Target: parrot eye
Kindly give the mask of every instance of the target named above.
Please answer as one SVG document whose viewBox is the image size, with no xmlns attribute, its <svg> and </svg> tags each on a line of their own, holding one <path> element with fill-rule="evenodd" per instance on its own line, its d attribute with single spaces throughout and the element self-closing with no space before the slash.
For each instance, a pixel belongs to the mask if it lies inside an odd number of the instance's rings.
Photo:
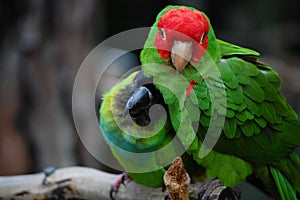
<svg viewBox="0 0 300 200">
<path fill-rule="evenodd" d="M 160 35 L 162 39 L 162 40 L 166 40 L 166 36 L 165 32 L 163 28 L 161 28 L 160 31 Z"/>
<path fill-rule="evenodd" d="M 202 44 L 207 35 L 207 33 L 203 33 L 201 37 L 200 44 Z"/>
</svg>

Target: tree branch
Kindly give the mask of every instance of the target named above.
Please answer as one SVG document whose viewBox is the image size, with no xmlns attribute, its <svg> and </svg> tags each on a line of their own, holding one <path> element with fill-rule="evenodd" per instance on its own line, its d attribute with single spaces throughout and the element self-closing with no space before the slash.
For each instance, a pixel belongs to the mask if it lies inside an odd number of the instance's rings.
<svg viewBox="0 0 300 200">
<path fill-rule="evenodd" d="M 69 167 L 65 168 L 57 169 L 54 173 L 47 177 L 46 186 L 43 182 L 45 175 L 44 173 L 40 173 L 27 175 L 0 177 L 0 200 L 5 200 L 12 199 L 17 200 L 22 199 L 37 199 L 41 200 L 54 199 L 67 199 L 110 200 L 109 193 L 111 184 L 117 179 L 118 175 L 111 174 L 91 168 L 83 167 Z M 115 196 L 116 200 L 128 200 L 132 199 L 139 200 L 143 200 L 164 199 L 164 194 L 161 188 L 148 188 L 131 181 L 126 183 L 126 187 L 122 186 L 119 188 L 118 192 Z M 189 190 L 190 200 L 198 199 L 197 198 L 198 191 L 202 183 L 190 184 Z"/>
<path fill-rule="evenodd" d="M 109 194 L 110 187 L 117 178 L 117 175 L 111 174 L 90 168 L 82 167 L 68 167 L 64 168 L 58 169 L 51 175 L 47 179 L 48 185 L 43 185 L 42 183 L 45 177 L 44 173 L 40 173 L 27 175 L 0 177 L 0 200 L 13 199 L 17 200 L 20 199 L 76 199 L 103 200 L 110 199 Z M 135 199 L 137 200 L 142 199 L 163 199 L 164 194 L 160 188 L 148 188 L 130 181 L 128 182 L 126 187 L 121 186 L 116 196 L 116 200 Z"/>
</svg>

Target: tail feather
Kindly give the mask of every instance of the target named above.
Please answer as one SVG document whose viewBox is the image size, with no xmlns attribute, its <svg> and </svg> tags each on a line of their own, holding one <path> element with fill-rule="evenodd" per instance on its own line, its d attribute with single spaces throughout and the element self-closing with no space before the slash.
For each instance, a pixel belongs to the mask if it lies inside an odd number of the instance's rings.
<svg viewBox="0 0 300 200">
<path fill-rule="evenodd" d="M 300 165 L 300 158 L 296 152 L 294 152 L 290 154 L 290 158 L 291 158 L 294 163 L 295 161 L 295 165 L 296 163 L 299 167 Z"/>
<path fill-rule="evenodd" d="M 278 189 L 278 192 L 282 200 L 297 200 L 296 190 L 294 189 L 284 175 L 277 169 L 273 167 L 270 167 L 270 171 L 274 179 L 276 185 Z"/>
<path fill-rule="evenodd" d="M 300 163 L 300 159 L 297 153 L 296 152 L 292 152 L 287 158 L 283 159 L 279 162 L 277 167 L 280 171 L 286 178 L 289 182 L 295 189 L 298 194 L 300 193 L 300 176 L 299 171 Z"/>
</svg>

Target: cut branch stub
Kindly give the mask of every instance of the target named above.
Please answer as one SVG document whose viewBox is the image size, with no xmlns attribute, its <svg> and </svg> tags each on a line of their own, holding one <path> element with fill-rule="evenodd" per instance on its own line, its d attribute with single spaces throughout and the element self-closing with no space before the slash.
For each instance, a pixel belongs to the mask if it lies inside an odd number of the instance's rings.
<svg viewBox="0 0 300 200">
<path fill-rule="evenodd" d="M 181 158 L 180 157 L 176 157 L 173 161 L 172 165 L 169 168 L 164 175 L 164 182 L 169 193 L 169 196 L 171 200 L 188 200 L 189 198 L 189 194 L 190 178 L 186 171 Z"/>
</svg>

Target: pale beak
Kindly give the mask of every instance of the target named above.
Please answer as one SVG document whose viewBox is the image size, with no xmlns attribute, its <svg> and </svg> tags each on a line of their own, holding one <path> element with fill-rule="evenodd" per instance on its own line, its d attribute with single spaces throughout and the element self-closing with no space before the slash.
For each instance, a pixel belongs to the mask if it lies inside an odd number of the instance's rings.
<svg viewBox="0 0 300 200">
<path fill-rule="evenodd" d="M 192 42 L 183 42 L 175 40 L 171 49 L 171 59 L 173 64 L 178 72 L 181 73 L 184 69 L 190 60 L 191 60 L 193 52 L 193 47 Z"/>
</svg>

